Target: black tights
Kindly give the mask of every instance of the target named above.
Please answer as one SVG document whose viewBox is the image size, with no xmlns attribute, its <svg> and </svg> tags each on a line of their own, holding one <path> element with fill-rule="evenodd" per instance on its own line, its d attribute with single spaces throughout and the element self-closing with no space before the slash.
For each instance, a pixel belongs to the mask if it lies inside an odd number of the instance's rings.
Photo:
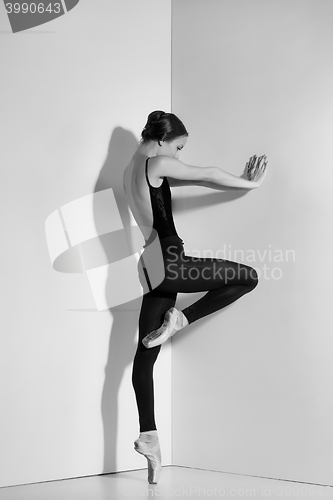
<svg viewBox="0 0 333 500">
<path fill-rule="evenodd" d="M 132 380 L 137 402 L 140 426 L 140 432 L 156 429 L 154 414 L 154 400 L 153 367 L 162 346 L 158 346 L 148 349 L 142 343 L 142 339 L 150 332 L 157 329 L 162 325 L 166 311 L 175 305 L 177 293 L 190 293 L 208 291 L 205 295 L 182 311 L 188 320 L 189 324 L 227 306 L 255 288 L 258 282 L 257 272 L 252 268 L 245 265 L 222 259 L 193 257 L 185 254 L 182 240 L 178 237 L 171 237 L 160 240 L 165 268 L 165 277 L 159 286 L 143 296 L 139 320 L 139 341 L 133 364 Z"/>
</svg>

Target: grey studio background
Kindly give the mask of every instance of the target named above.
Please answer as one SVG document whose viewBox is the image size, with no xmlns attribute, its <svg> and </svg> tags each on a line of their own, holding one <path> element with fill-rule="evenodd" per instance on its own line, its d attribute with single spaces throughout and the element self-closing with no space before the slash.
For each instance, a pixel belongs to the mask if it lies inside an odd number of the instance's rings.
<svg viewBox="0 0 333 500">
<path fill-rule="evenodd" d="M 74 10 L 48 24 L 26 32 L 11 34 L 5 10 L 0 8 L 2 179 L 2 262 L 1 367 L 0 486 L 12 485 L 143 468 L 141 458 L 132 449 L 138 431 L 137 412 L 130 377 L 136 339 L 140 299 L 101 312 L 97 309 L 85 274 L 57 273 L 51 266 L 43 227 L 49 214 L 67 203 L 103 189 L 113 188 L 123 224 L 134 224 L 122 191 L 122 172 L 134 151 L 148 112 L 157 109 L 171 110 L 181 117 L 189 132 L 189 140 L 180 158 L 187 163 L 201 166 L 217 165 L 239 176 L 249 156 L 266 153 L 270 162 L 263 187 L 246 194 L 189 187 L 174 188 L 174 221 L 189 253 L 199 252 L 247 262 L 261 273 L 259 286 L 246 298 L 195 325 L 163 347 L 155 369 L 156 413 L 164 465 L 175 465 L 332 485 L 333 431 L 331 297 L 332 132 L 333 36 L 331 26 L 333 3 L 329 0 L 99 0 L 98 4 L 81 0 Z M 200 294 L 179 295 L 180 307 L 193 301 Z"/>
</svg>

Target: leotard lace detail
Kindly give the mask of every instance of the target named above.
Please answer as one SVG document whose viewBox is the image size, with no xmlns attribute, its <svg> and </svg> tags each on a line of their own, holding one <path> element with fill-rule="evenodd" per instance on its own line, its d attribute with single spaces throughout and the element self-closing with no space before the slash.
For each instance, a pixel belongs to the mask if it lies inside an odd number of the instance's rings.
<svg viewBox="0 0 333 500">
<path fill-rule="evenodd" d="M 167 177 L 164 176 L 162 184 L 158 187 L 155 187 L 150 184 L 147 173 L 148 159 L 146 161 L 145 171 L 147 182 L 149 187 L 151 202 L 153 217 L 153 227 L 157 232 L 160 239 L 162 239 L 171 236 L 179 236 L 176 230 L 173 217 L 172 210 L 171 193 L 169 183 Z"/>
</svg>

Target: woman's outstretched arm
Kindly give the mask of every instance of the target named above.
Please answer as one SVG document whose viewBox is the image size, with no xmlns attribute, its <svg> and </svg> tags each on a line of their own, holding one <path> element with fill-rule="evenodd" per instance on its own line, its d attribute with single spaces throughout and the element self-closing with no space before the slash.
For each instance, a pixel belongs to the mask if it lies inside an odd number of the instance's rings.
<svg viewBox="0 0 333 500">
<path fill-rule="evenodd" d="M 156 177 L 162 177 L 166 176 L 175 179 L 169 184 L 172 186 L 190 185 L 191 183 L 205 187 L 218 188 L 222 186 L 240 189 L 254 189 L 260 186 L 266 171 L 266 165 L 259 172 L 256 180 L 249 180 L 242 177 L 238 177 L 218 167 L 200 167 L 188 165 L 175 158 L 166 156 L 157 156 L 150 160 L 153 165 L 154 173 Z"/>
<path fill-rule="evenodd" d="M 228 187 L 240 189 L 254 189 L 259 187 L 262 181 L 262 177 L 255 181 L 236 176 L 218 167 L 211 167 L 212 171 L 211 180 L 201 182 L 200 185 L 213 188 L 216 187 Z"/>
</svg>

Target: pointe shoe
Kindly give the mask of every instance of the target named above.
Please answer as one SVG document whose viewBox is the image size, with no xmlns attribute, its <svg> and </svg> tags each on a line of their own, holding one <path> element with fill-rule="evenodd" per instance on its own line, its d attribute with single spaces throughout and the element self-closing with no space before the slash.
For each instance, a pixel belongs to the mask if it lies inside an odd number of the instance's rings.
<svg viewBox="0 0 333 500">
<path fill-rule="evenodd" d="M 162 470 L 162 466 L 160 461 L 156 453 L 160 450 L 160 446 L 158 441 L 153 447 L 149 447 L 148 444 L 139 438 L 134 441 L 134 449 L 139 453 L 145 456 L 147 460 L 148 468 L 148 482 L 151 484 L 157 484 L 160 474 Z"/>
<path fill-rule="evenodd" d="M 181 327 L 178 321 L 177 321 L 181 312 L 174 307 L 171 307 L 165 314 L 164 318 L 164 322 L 160 328 L 149 333 L 142 341 L 146 348 L 150 348 L 155 347 L 162 344 L 172 336 L 179 330 L 184 327 L 181 324 Z"/>
</svg>

